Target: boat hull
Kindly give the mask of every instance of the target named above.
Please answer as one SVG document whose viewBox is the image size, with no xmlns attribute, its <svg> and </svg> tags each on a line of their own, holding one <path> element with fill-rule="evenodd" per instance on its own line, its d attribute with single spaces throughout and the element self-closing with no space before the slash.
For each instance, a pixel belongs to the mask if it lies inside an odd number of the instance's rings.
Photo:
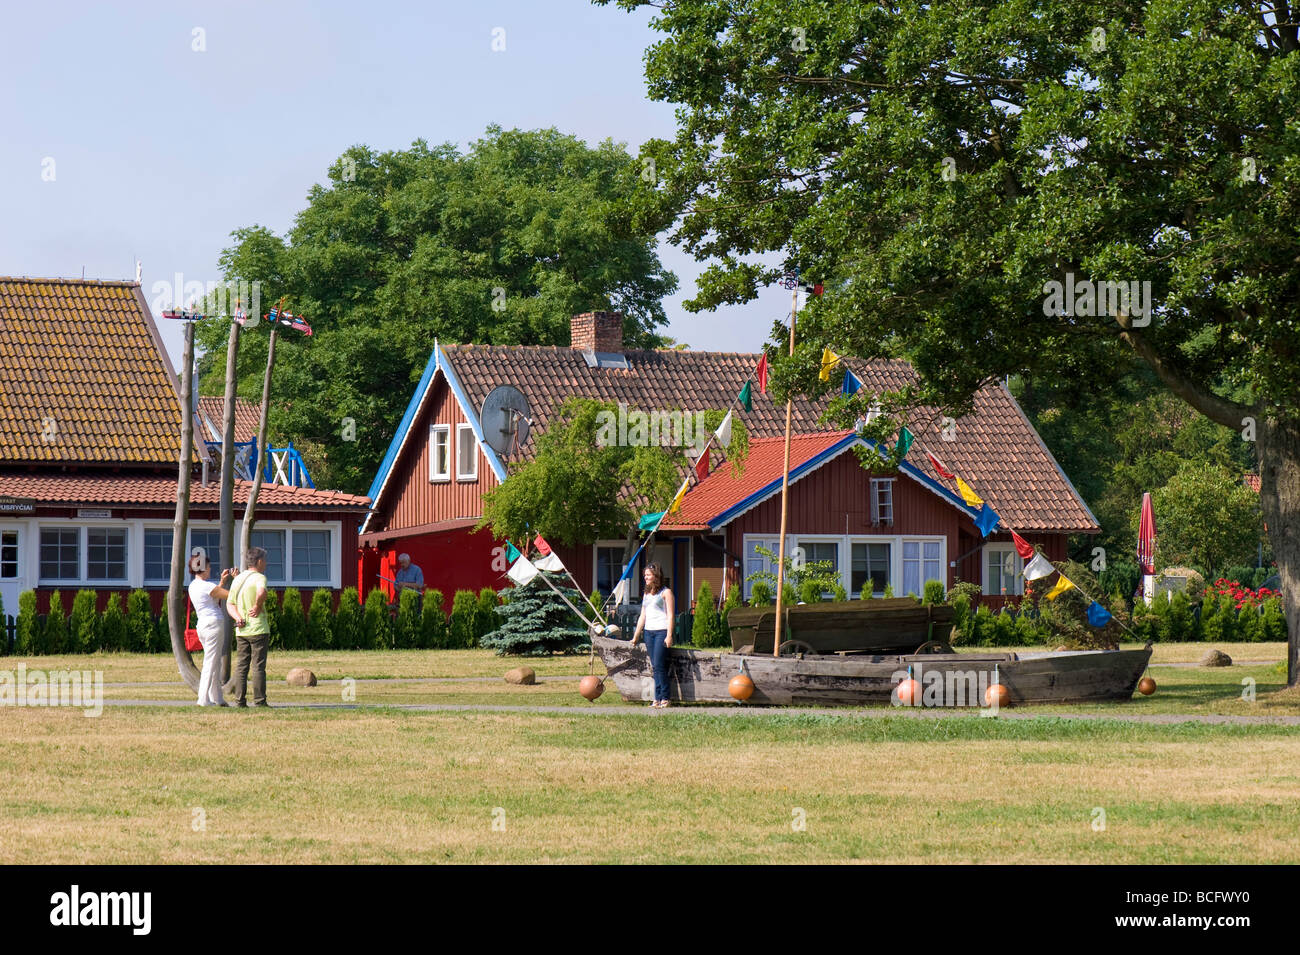
<svg viewBox="0 0 1300 955">
<path fill-rule="evenodd" d="M 728 691 L 731 678 L 744 671 L 755 684 L 748 704 L 830 706 L 896 702 L 895 687 L 910 671 L 920 685 L 921 695 L 917 702 L 927 706 L 984 707 L 986 687 L 995 682 L 1006 687 L 1012 704 L 1091 702 L 1130 699 L 1150 659 L 1151 649 L 1026 654 L 866 654 L 794 657 L 712 652 L 674 647 L 670 650 L 672 699 L 682 702 L 735 702 Z M 653 671 L 644 645 L 592 634 L 593 645 L 620 695 L 627 701 L 653 701 Z"/>
</svg>

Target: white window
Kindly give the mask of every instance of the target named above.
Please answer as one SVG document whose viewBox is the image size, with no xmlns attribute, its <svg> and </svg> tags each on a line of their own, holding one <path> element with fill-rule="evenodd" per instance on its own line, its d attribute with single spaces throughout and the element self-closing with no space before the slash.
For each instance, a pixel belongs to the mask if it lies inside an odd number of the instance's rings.
<svg viewBox="0 0 1300 955">
<path fill-rule="evenodd" d="M 292 578 L 295 583 L 328 583 L 330 576 L 331 552 L 329 530 L 310 530 L 294 529 L 292 533 Z"/>
<path fill-rule="evenodd" d="M 779 552 L 780 538 L 746 535 L 744 539 L 744 599 L 749 600 L 752 596 L 753 582 L 750 578 L 752 574 L 763 572 L 772 574 L 771 580 L 767 581 L 769 589 L 773 589 L 777 570 L 777 561 L 776 556 Z M 793 557 L 793 551 L 796 544 L 794 538 L 786 536 L 787 545 L 786 553 L 787 561 Z M 769 558 L 758 552 L 759 547 L 767 549 L 773 556 Z"/>
<path fill-rule="evenodd" d="M 985 546 L 983 593 L 987 595 L 1020 595 L 1024 594 L 1023 562 L 1012 544 L 991 544 Z"/>
<path fill-rule="evenodd" d="M 456 425 L 457 443 L 457 480 L 472 481 L 477 479 L 477 441 L 471 425 L 463 423 Z"/>
<path fill-rule="evenodd" d="M 436 424 L 430 426 L 429 439 L 429 481 L 450 481 L 450 424 Z"/>
<path fill-rule="evenodd" d="M 262 547 L 266 552 L 266 565 L 265 572 L 268 582 L 283 584 L 287 580 L 285 561 L 285 530 L 254 530 L 249 536 L 249 547 Z M 243 567 L 244 561 L 240 560 L 240 566 Z"/>
<path fill-rule="evenodd" d="M 894 479 L 871 478 L 870 483 L 870 495 L 871 521 L 873 525 L 892 525 L 894 520 L 892 491 L 894 483 Z"/>
<path fill-rule="evenodd" d="M 61 527 L 57 528 L 42 528 L 40 534 L 40 578 L 45 581 L 75 581 L 80 579 L 80 545 L 81 529 L 74 527 Z"/>
<path fill-rule="evenodd" d="M 922 596 L 924 592 L 924 585 L 931 580 L 945 581 L 942 567 L 941 540 L 903 540 L 902 545 L 903 573 L 903 592 L 898 596 L 911 595 Z"/>
<path fill-rule="evenodd" d="M 43 582 L 125 582 L 127 578 L 128 554 L 128 531 L 126 527 L 64 527 L 42 527 L 40 537 L 40 577 Z"/>
<path fill-rule="evenodd" d="M 868 588 L 874 596 L 883 596 L 885 589 L 892 581 L 892 543 L 888 541 L 865 541 L 851 544 L 851 561 L 850 590 L 855 596 Z"/>
</svg>

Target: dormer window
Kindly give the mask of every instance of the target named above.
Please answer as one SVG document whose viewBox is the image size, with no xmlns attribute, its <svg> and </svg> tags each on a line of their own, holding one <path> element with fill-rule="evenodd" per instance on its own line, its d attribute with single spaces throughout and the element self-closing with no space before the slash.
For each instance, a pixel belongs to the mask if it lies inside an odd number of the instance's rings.
<svg viewBox="0 0 1300 955">
<path fill-rule="evenodd" d="M 870 493 L 871 521 L 873 525 L 893 525 L 893 504 L 892 493 L 894 478 L 871 478 L 870 483 Z"/>
</svg>

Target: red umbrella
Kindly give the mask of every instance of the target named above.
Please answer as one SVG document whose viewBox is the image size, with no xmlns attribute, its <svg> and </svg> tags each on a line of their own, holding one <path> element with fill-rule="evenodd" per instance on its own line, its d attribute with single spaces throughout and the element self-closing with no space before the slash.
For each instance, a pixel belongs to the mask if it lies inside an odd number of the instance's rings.
<svg viewBox="0 0 1300 955">
<path fill-rule="evenodd" d="M 1137 550 L 1137 558 L 1143 575 L 1154 575 L 1154 560 L 1156 537 L 1156 526 L 1150 492 L 1143 494 Z"/>
</svg>

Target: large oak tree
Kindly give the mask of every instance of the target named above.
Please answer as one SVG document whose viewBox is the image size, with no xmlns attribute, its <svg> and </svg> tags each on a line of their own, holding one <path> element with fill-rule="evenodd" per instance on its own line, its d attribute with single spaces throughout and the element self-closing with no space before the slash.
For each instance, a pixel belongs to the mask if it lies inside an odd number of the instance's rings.
<svg viewBox="0 0 1300 955">
<path fill-rule="evenodd" d="M 809 388 L 822 345 L 868 357 L 905 354 L 924 378 L 917 399 L 960 413 L 981 383 L 1004 374 L 1069 377 L 1099 395 L 1132 355 L 1148 363 L 1169 390 L 1201 413 L 1257 443 L 1263 511 L 1280 571 L 1289 631 L 1289 684 L 1300 678 L 1300 149 L 1300 39 L 1291 0 L 1238 3 L 1173 0 L 965 0 L 871 4 L 831 0 L 663 0 L 653 24 L 663 37 L 646 54 L 650 95 L 678 104 L 678 135 L 643 148 L 661 177 L 658 190 L 643 190 L 642 214 L 657 226 L 679 215 L 676 239 L 701 258 L 711 259 L 691 308 L 750 300 L 779 270 L 764 265 L 775 252 L 829 289 L 801 317 L 804 346 L 774 374 L 782 387 Z M 1154 308 L 1147 324 L 1134 308 L 1045 310 L 1046 282 L 1150 282 Z"/>
</svg>

